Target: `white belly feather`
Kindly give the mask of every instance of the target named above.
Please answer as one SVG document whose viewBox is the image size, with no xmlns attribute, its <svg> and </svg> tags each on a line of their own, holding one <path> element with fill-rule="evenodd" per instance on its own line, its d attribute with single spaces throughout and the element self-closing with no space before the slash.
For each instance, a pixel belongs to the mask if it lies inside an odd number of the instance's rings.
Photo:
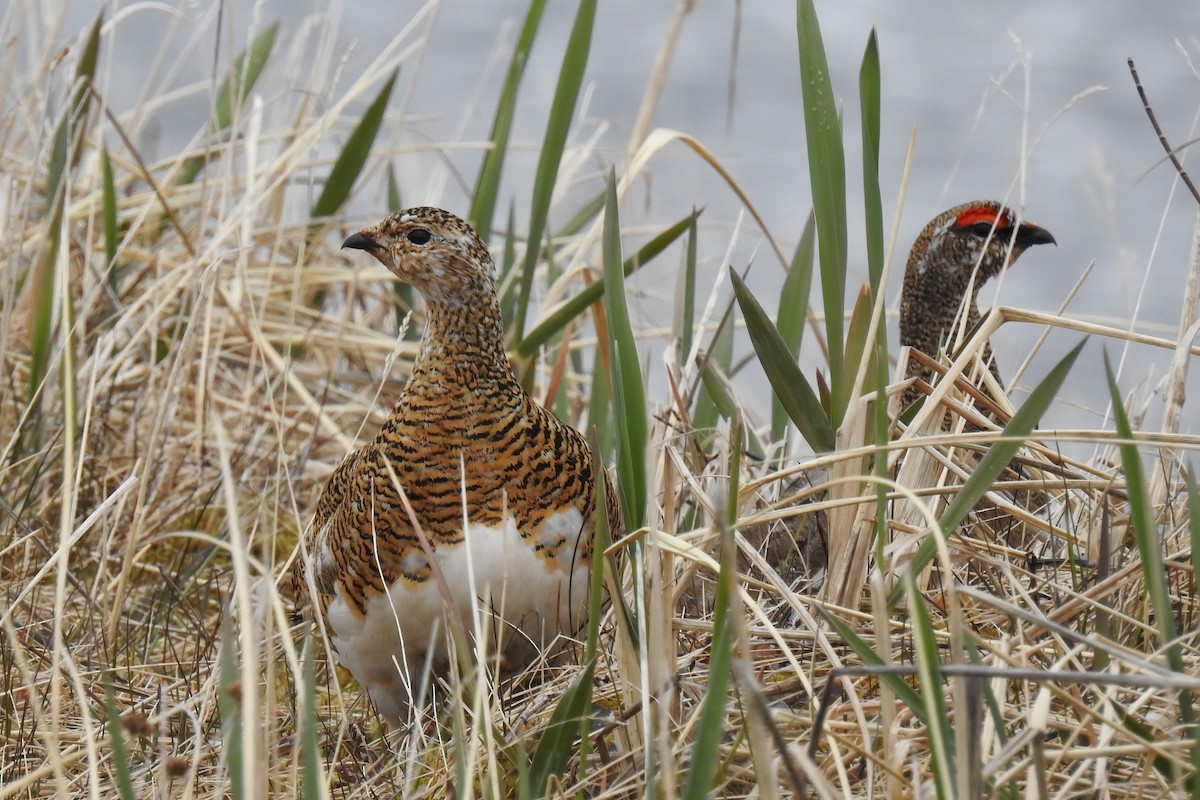
<svg viewBox="0 0 1200 800">
<path fill-rule="evenodd" d="M 561 633 L 574 634 L 584 621 L 590 574 L 588 566 L 568 562 L 556 563 L 539 556 L 520 536 L 511 518 L 501 530 L 478 525 L 468 527 L 465 545 L 436 551 L 436 557 L 452 598 L 453 605 L 477 649 L 483 636 L 484 657 L 493 662 L 500 646 L 506 661 L 520 665 L 528 662 Z M 398 580 L 387 595 L 372 596 L 362 617 L 346 600 L 340 588 L 327 608 L 327 622 L 339 659 L 369 691 L 378 710 L 391 719 L 403 722 L 412 703 L 421 697 L 428 666 L 439 672 L 449 661 L 444 602 L 436 579 L 417 584 Z M 583 529 L 581 513 L 573 509 L 549 517 L 540 540 L 549 545 L 562 536 L 573 542 Z"/>
</svg>

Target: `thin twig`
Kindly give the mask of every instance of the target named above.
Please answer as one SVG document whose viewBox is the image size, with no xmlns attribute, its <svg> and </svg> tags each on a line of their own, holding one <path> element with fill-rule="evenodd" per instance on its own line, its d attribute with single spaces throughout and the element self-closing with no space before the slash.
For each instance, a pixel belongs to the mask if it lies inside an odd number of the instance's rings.
<svg viewBox="0 0 1200 800">
<path fill-rule="evenodd" d="M 1170 145 L 1157 120 L 1138 75 L 1133 59 L 1129 57 L 1127 61 L 1130 72 L 1147 115 L 1168 157 L 1195 199 L 1200 205 L 1200 192 L 1193 183 L 1177 157 L 1175 151 Z"/>
</svg>

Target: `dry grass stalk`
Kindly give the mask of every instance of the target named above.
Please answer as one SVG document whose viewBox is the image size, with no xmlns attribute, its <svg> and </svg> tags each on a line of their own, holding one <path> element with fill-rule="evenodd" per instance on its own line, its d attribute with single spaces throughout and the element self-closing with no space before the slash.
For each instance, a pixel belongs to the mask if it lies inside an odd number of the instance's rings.
<svg viewBox="0 0 1200 800">
<path fill-rule="evenodd" d="M 318 631 L 316 685 L 310 696 L 301 679 L 303 640 L 278 585 L 322 482 L 347 450 L 380 425 L 414 348 L 399 338 L 393 289 L 378 270 L 356 269 L 310 230 L 298 181 L 328 168 L 321 144 L 344 127 L 342 111 L 404 55 L 394 53 L 325 113 L 299 100 L 280 131 L 222 143 L 240 163 L 186 187 L 170 180 L 193 152 L 142 168 L 131 154 L 117 152 L 120 246 L 116 264 L 106 263 L 99 136 L 91 137 L 66 189 L 49 379 L 32 398 L 30 343 L 36 316 L 25 268 L 45 254 L 54 232 L 42 212 L 43 154 L 33 128 L 54 77 L 33 75 L 28 108 L 6 109 L 0 128 L 13 132 L 0 175 L 0 329 L 0 592 L 0 798 L 116 796 L 115 736 L 125 742 L 136 796 L 297 796 L 302 788 L 300 718 L 314 714 L 323 786 L 335 797 L 445 797 L 462 774 L 474 795 L 502 796 L 514 790 L 523 753 L 533 751 L 578 663 L 544 663 L 507 685 L 455 680 L 438 687 L 421 725 L 387 732 L 355 685 L 329 663 Z M 984 677 L 957 677 L 925 690 L 954 692 L 953 717 L 989 785 L 1135 797 L 1178 791 L 1164 764 L 1187 776 L 1189 734 L 1179 715 L 1179 687 L 1200 670 L 1187 498 L 1172 471 L 1157 512 L 1188 674 L 1165 671 L 1140 569 L 1126 541 L 1123 476 L 1112 464 L 1084 465 L 1058 455 L 1050 433 L 1025 445 L 1020 474 L 1004 478 L 951 542 L 924 594 L 937 643 L 961 666 L 974 649 Z M 875 449 L 848 432 L 838 453 L 782 467 L 742 457 L 738 480 L 737 697 L 723 718 L 718 792 L 730 796 L 783 794 L 797 773 L 826 795 L 917 794 L 931 788 L 930 726 L 878 674 L 839 678 L 838 691 L 822 694 L 834 670 L 863 661 L 822 615 L 836 616 L 890 665 L 912 664 L 916 647 L 912 617 L 886 606 L 886 583 L 996 437 L 991 420 L 1012 413 L 1002 392 L 969 390 L 970 344 L 891 448 L 904 462 L 889 491 L 887 564 L 874 564 L 874 492 L 866 467 Z M 692 432 L 687 402 L 660 411 L 649 456 L 656 508 L 633 567 L 609 581 L 637 612 L 633 633 L 611 609 L 604 620 L 589 763 L 564 775 L 560 791 L 602 798 L 641 797 L 652 755 L 667 795 L 689 771 L 712 657 L 713 613 L 705 589 L 716 576 L 715 541 L 734 456 L 725 433 Z M 983 330 L 1010 320 L 1080 329 L 1136 344 L 1173 347 L 1176 343 L 1052 316 L 1001 308 Z M 595 231 L 557 245 L 571 277 L 595 261 Z M 1200 447 L 1195 437 L 1146 434 L 1145 448 L 1186 453 Z M 969 726 L 970 679 L 993 693 L 981 724 Z M 624 185 L 673 134 L 649 132 Z M 111 684 L 124 728 L 105 725 L 104 686 Z M 1094 443 L 1112 441 L 1110 430 L 1060 433 Z M 1050 497 L 1050 513 L 1020 502 L 1035 492 Z M 565 383 L 578 395 L 587 380 L 567 366 Z M 1054 678 L 1066 670 L 1102 676 L 1095 682 Z M 228 725 L 241 720 L 241 744 L 229 748 Z M 245 783 L 235 788 L 230 774 L 240 758 Z"/>
</svg>

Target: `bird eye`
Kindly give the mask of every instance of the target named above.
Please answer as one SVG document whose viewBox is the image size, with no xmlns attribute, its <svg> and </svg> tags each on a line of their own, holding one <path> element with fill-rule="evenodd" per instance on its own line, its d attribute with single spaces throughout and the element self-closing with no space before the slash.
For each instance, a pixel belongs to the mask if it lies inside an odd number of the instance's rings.
<svg viewBox="0 0 1200 800">
<path fill-rule="evenodd" d="M 1003 227 L 999 225 L 993 225 L 993 223 L 985 221 L 972 224 L 968 229 L 972 234 L 981 238 L 987 238 L 995 229 L 995 234 L 998 238 L 1003 235 Z"/>
<path fill-rule="evenodd" d="M 423 245 L 428 243 L 432 237 L 429 231 L 423 228 L 414 228 L 407 233 L 406 238 L 412 243 L 418 245 Z"/>
</svg>

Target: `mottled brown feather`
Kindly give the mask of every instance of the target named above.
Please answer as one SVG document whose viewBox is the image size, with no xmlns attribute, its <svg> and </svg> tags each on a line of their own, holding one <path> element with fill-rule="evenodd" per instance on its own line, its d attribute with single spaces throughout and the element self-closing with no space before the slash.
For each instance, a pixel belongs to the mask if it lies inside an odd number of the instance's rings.
<svg viewBox="0 0 1200 800">
<path fill-rule="evenodd" d="M 464 507 L 469 524 L 500 528 L 506 516 L 514 518 L 522 541 L 548 565 L 585 566 L 591 562 L 595 471 L 595 462 L 586 439 L 532 400 L 518 383 L 503 346 L 502 320 L 493 282 L 493 262 L 486 248 L 465 222 L 440 209 L 418 208 L 400 212 L 348 239 L 347 246 L 365 249 L 426 297 L 427 326 L 411 374 L 387 421 L 372 442 L 348 456 L 332 474 L 318 502 L 308 541 L 310 554 L 331 554 L 313 576 L 321 612 L 339 589 L 360 616 L 367 613 L 372 598 L 400 584 L 417 586 L 432 579 L 434 573 L 397 489 L 398 482 L 435 555 L 463 545 Z M 577 536 L 547 534 L 542 527 L 550 515 L 576 508 L 584 522 Z M 615 492 L 605 475 L 610 523 L 616 536 L 622 530 Z M 558 601 L 548 596 L 547 608 Z"/>
</svg>

